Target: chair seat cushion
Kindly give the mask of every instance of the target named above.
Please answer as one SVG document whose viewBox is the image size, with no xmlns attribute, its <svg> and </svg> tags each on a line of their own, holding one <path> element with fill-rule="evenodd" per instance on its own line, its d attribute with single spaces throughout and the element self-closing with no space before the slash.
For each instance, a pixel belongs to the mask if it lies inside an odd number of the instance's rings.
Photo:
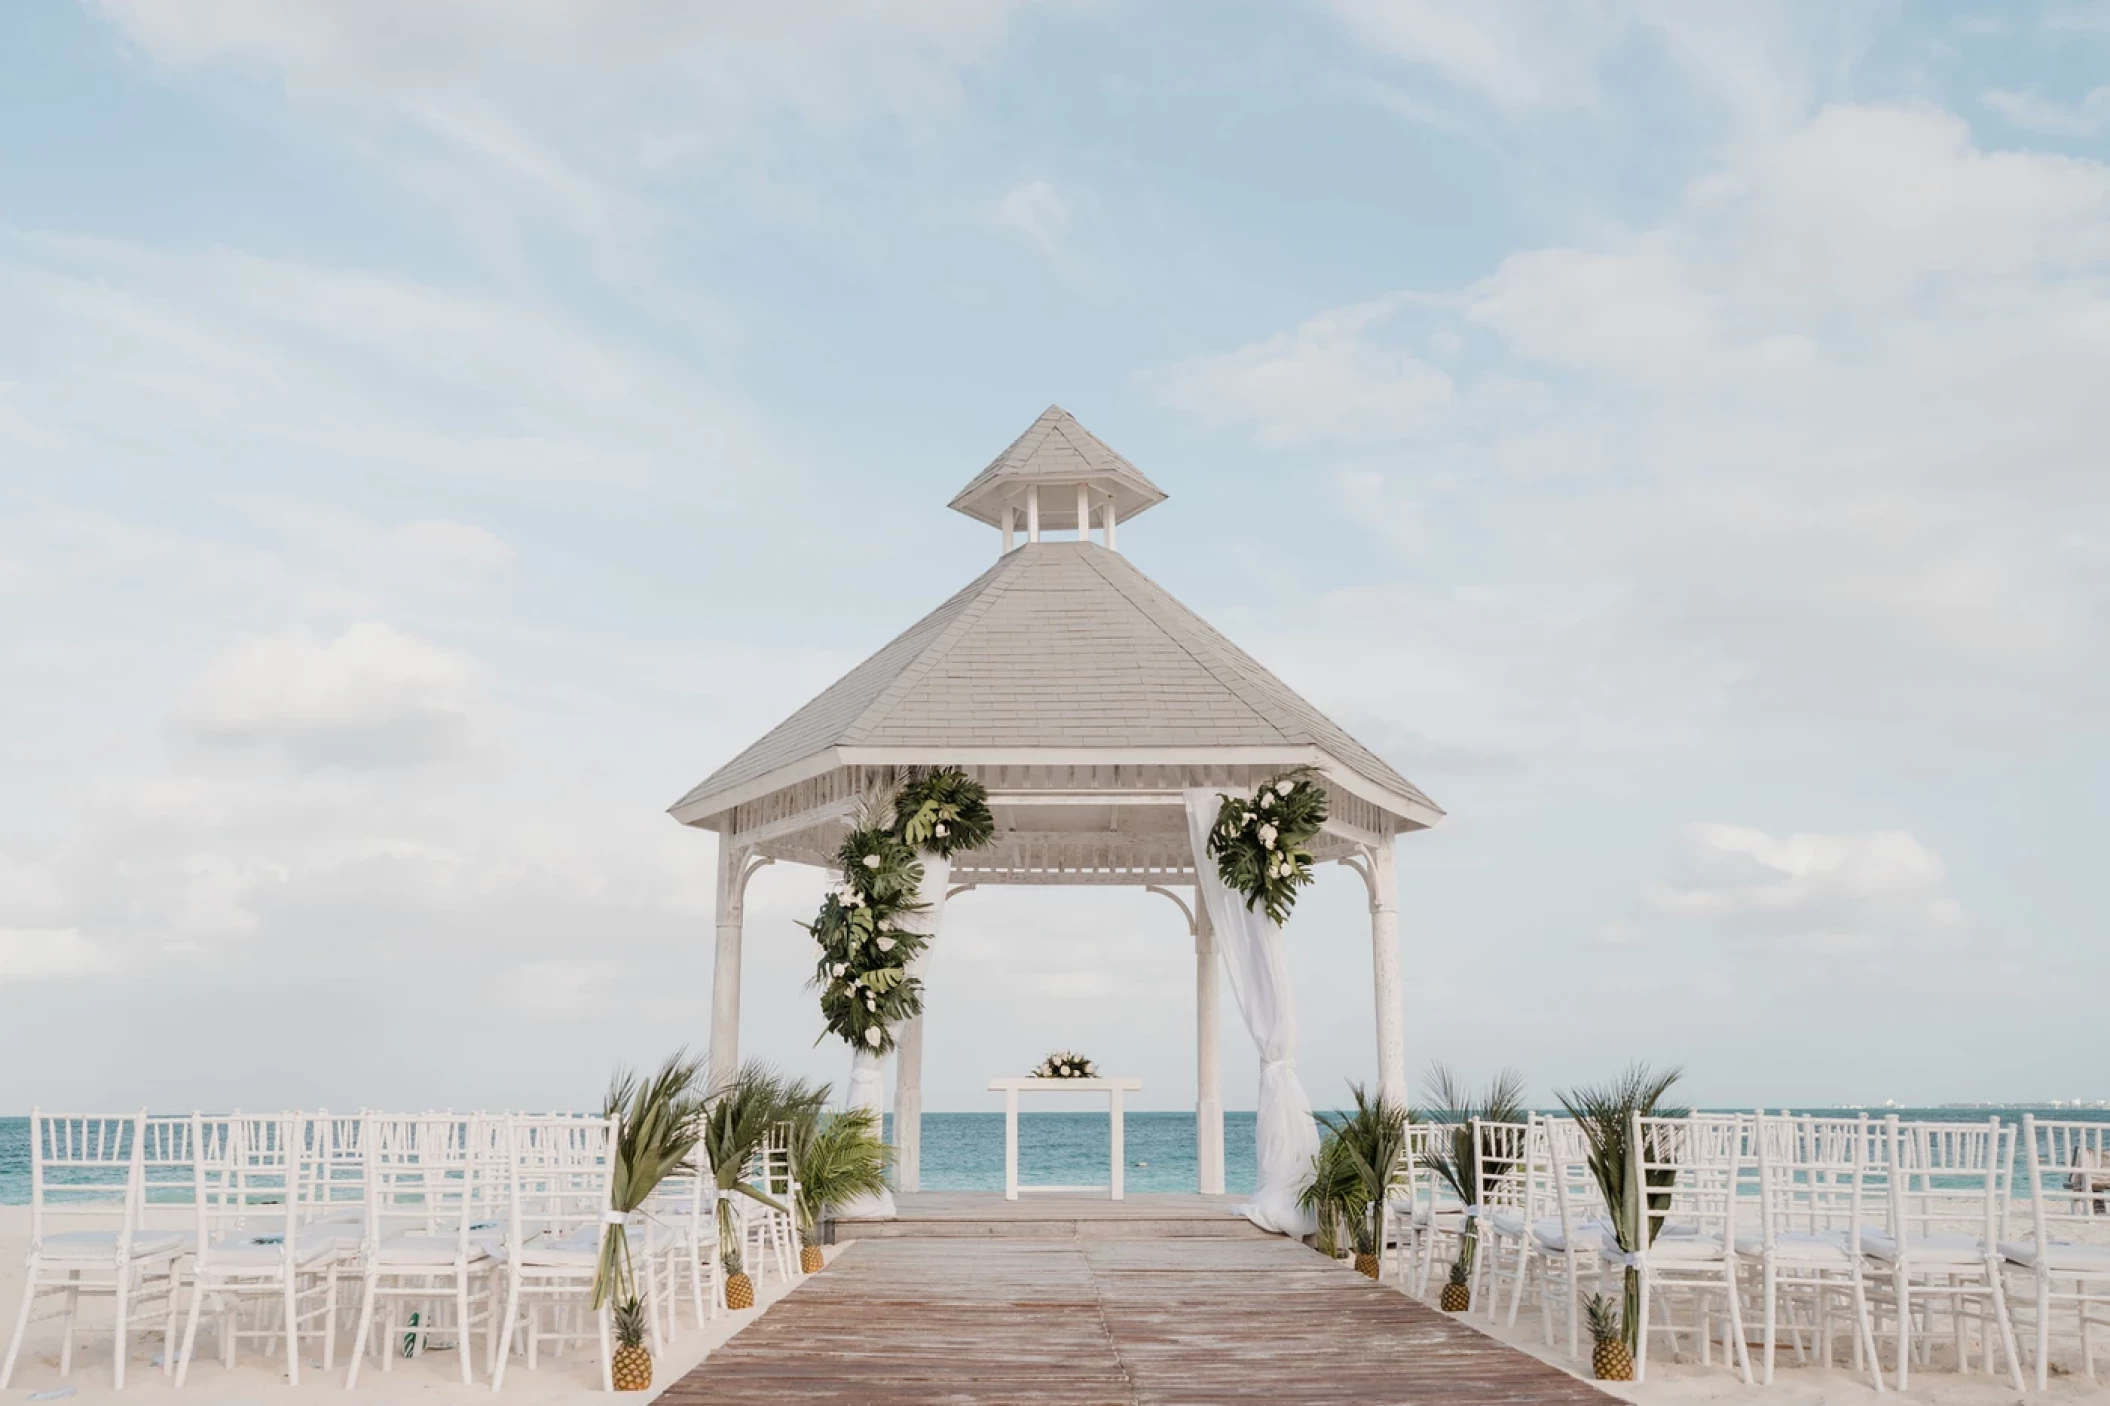
<svg viewBox="0 0 2110 1406">
<path fill-rule="evenodd" d="M 2043 1267 L 2056 1271 L 2062 1270 L 2092 1274 L 2110 1274 L 2110 1246 L 2051 1240 L 2042 1262 Z M 2035 1267 L 2040 1264 L 2034 1240 L 2001 1242 L 1998 1247 L 2002 1256 L 2010 1262 Z"/>
<path fill-rule="evenodd" d="M 268 1270 L 281 1264 L 283 1246 L 279 1240 L 267 1238 L 248 1238 L 214 1243 L 200 1256 L 203 1266 L 249 1271 Z M 335 1241 L 326 1237 L 310 1240 L 296 1237 L 292 1258 L 296 1266 L 306 1268 L 337 1254 Z"/>
<path fill-rule="evenodd" d="M 472 1241 L 464 1252 L 453 1236 L 425 1236 L 406 1235 L 383 1240 L 376 1249 L 372 1261 L 380 1266 L 414 1267 L 427 1266 L 446 1267 L 465 1257 L 469 1263 L 479 1263 L 490 1258 L 484 1247 Z"/>
<path fill-rule="evenodd" d="M 1985 1253 L 1982 1241 L 1964 1233 L 1938 1232 L 1929 1234 L 1907 1234 L 1904 1247 L 1904 1259 L 1909 1263 L 1973 1265 L 1984 1263 Z M 1863 1231 L 1861 1238 L 1864 1253 L 1881 1260 L 1895 1262 L 1900 1258 L 1898 1243 L 1888 1232 Z"/>
<path fill-rule="evenodd" d="M 117 1253 L 118 1231 L 80 1230 L 47 1235 L 40 1241 L 43 1258 L 48 1259 L 113 1261 Z M 189 1237 L 174 1231 L 142 1231 L 134 1233 L 130 1247 L 130 1257 L 135 1260 L 180 1254 L 188 1247 Z"/>
<path fill-rule="evenodd" d="M 1526 1225 L 1523 1213 L 1514 1208 L 1494 1208 L 1487 1216 L 1488 1223 L 1498 1235 L 1510 1238 L 1521 1236 L 1525 1231 Z"/>
<path fill-rule="evenodd" d="M 1853 1261 L 1844 1232 L 1820 1231 L 1816 1232 L 1788 1232 L 1776 1236 L 1772 1249 L 1774 1264 L 1826 1268 L 1852 1268 Z M 1764 1257 L 1767 1248 L 1761 1236 L 1745 1234 L 1736 1239 L 1736 1251 L 1739 1256 L 1756 1260 Z"/>
<path fill-rule="evenodd" d="M 1558 1217 L 1535 1222 L 1532 1227 L 1533 1237 L 1542 1248 L 1553 1253 L 1567 1253 L 1570 1249 L 1570 1233 L 1564 1231 Z M 1606 1229 L 1601 1222 L 1587 1221 L 1572 1228 L 1573 1249 L 1579 1252 L 1604 1249 L 1608 1244 Z"/>
<path fill-rule="evenodd" d="M 1689 1232 L 1681 1234 L 1661 1233 L 1647 1252 L 1648 1261 L 1656 1264 L 1699 1263 L 1721 1260 L 1724 1256 L 1724 1248 L 1720 1237 Z M 1619 1253 L 1608 1241 L 1606 1249 L 1607 1255 L 1615 1255 Z"/>
</svg>

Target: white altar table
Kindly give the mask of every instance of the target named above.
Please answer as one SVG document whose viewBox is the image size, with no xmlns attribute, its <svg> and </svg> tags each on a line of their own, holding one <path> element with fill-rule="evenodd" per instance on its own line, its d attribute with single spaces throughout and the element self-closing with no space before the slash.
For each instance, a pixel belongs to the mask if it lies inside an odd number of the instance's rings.
<svg viewBox="0 0 2110 1406">
<path fill-rule="evenodd" d="M 1047 1078 L 1023 1077 L 990 1079 L 988 1089 L 1005 1093 L 1006 1159 L 1006 1200 L 1017 1200 L 1021 1192 L 1085 1192 L 1108 1191 L 1112 1200 L 1123 1199 L 1124 1165 L 1125 1093 L 1142 1089 L 1142 1081 L 1137 1078 Z M 1110 1181 L 1106 1186 L 1021 1185 L 1018 1178 L 1018 1136 L 1019 1096 L 1022 1091 L 1045 1092 L 1105 1092 L 1109 1099 L 1110 1141 Z"/>
</svg>

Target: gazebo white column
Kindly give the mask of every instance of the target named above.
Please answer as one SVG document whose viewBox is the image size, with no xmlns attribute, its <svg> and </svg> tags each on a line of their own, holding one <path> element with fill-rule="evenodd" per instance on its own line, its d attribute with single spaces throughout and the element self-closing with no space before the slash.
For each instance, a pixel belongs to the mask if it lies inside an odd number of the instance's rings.
<svg viewBox="0 0 2110 1406">
<path fill-rule="evenodd" d="M 735 844 L 730 835 L 720 835 L 716 897 L 716 937 L 710 1039 L 709 1075 L 713 1080 L 728 1077 L 738 1063 L 742 949 L 745 887 L 755 871 L 774 861 L 755 858 L 752 849 Z"/>
<path fill-rule="evenodd" d="M 1368 848 L 1366 877 L 1372 918 L 1373 976 L 1379 1093 L 1388 1100 L 1404 1106 L 1408 1097 L 1403 1026 L 1397 898 L 1397 876 L 1393 837 L 1387 833 Z"/>
<path fill-rule="evenodd" d="M 903 1193 L 920 1190 L 921 1083 L 923 1018 L 920 1014 L 895 1030 L 896 1058 L 893 1140 L 895 1148 L 896 1185 Z M 922 911 L 902 919 L 903 928 L 936 937 L 949 893 L 950 861 L 926 850 L 918 855 L 925 875 L 918 891 L 918 901 L 924 905 Z M 928 959 L 928 950 L 910 963 L 909 975 L 921 979 Z"/>
<path fill-rule="evenodd" d="M 1219 1038 L 1219 962 L 1208 910 L 1197 892 L 1193 914 L 1196 967 L 1197 1055 L 1196 1135 L 1199 1191 L 1204 1194 L 1222 1194 L 1225 1188 L 1224 1131 Z"/>
</svg>

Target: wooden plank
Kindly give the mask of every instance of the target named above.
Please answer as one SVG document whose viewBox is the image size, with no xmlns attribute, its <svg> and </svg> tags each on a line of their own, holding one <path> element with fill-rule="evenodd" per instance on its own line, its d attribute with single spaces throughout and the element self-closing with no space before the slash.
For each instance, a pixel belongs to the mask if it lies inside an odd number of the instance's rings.
<svg viewBox="0 0 2110 1406">
<path fill-rule="evenodd" d="M 1033 1402 L 1064 1406 L 1195 1406 L 1227 1402 L 1395 1403 L 1399 1406 L 1607 1406 L 1612 1397 L 1287 1240 L 1189 1239 L 1154 1241 L 894 1240 L 858 1242 L 660 1396 L 670 1406 L 746 1400 L 780 1406 L 930 1406 Z"/>
</svg>

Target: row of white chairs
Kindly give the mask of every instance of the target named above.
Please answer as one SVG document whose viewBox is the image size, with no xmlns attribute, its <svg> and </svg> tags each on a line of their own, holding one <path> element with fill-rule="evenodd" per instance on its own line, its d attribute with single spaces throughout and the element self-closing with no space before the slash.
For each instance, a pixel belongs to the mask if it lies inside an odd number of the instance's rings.
<svg viewBox="0 0 2110 1406">
<path fill-rule="evenodd" d="M 603 1239 L 610 1223 L 624 1222 L 656 1358 L 677 1328 L 684 1300 L 698 1325 L 723 1311 L 725 1280 L 720 1250 L 728 1228 L 751 1274 L 796 1279 L 800 1269 L 792 1207 L 798 1190 L 785 1130 L 777 1128 L 741 1176 L 786 1210 L 719 1189 L 707 1166 L 670 1177 L 643 1208 L 624 1216 L 611 1209 L 616 1119 L 580 1114 L 57 1114 L 31 1112 L 31 1231 L 24 1291 L 0 1371 L 0 1390 L 10 1383 L 40 1302 L 62 1320 L 59 1374 L 71 1375 L 84 1299 L 112 1303 L 113 1385 L 123 1387 L 135 1337 L 161 1333 L 163 1370 L 182 1386 L 195 1359 L 201 1326 L 209 1325 L 227 1367 L 246 1341 L 283 1356 L 287 1381 L 299 1384 L 304 1346 L 318 1348 L 323 1371 L 334 1370 L 339 1337 L 351 1335 L 344 1385 L 354 1386 L 367 1360 L 389 1372 L 396 1358 L 452 1345 L 464 1384 L 475 1380 L 471 1338 L 482 1332 L 485 1374 L 497 1391 L 515 1354 L 532 1370 L 546 1349 L 595 1346 L 603 1389 L 612 1389 L 611 1307 L 589 1308 Z"/>
<path fill-rule="evenodd" d="M 1400 1196 L 1384 1209 L 1385 1272 L 1425 1296 L 1436 1265 L 1457 1260 L 1469 1225 L 1477 1232 L 1470 1287 L 1473 1309 L 1514 1326 L 1523 1303 L 1535 1301 L 1548 1347 L 1561 1320 L 1570 1356 L 1580 1356 L 1582 1303 L 1594 1291 L 1619 1299 L 1624 1269 L 1636 1270 L 1639 1322 L 1636 1380 L 1645 1379 L 1651 1338 L 1663 1338 L 1675 1354 L 1689 1341 L 1706 1364 L 1719 1337 L 1725 1361 L 1753 1380 L 1745 1323 L 1757 1321 L 1761 1379 L 1770 1384 L 1783 1333 L 1800 1362 L 1833 1363 L 1839 1338 L 1876 1390 L 1907 1387 L 1912 1369 L 1931 1365 L 1935 1343 L 1949 1341 L 1958 1371 L 2002 1366 L 2014 1389 L 2022 1389 L 2025 1352 L 2038 1389 L 2048 1386 L 2054 1339 L 2076 1343 L 2079 1371 L 2095 1379 L 2093 1334 L 2110 1326 L 2110 1123 L 2048 1120 L 1944 1122 L 1761 1114 L 1631 1118 L 1626 1185 L 1645 1197 L 1652 1239 L 1633 1253 L 1615 1245 L 1584 1128 L 1567 1118 L 1532 1115 L 1527 1123 L 1411 1124 Z M 1477 1154 L 1472 1203 L 1463 1203 L 1433 1172 L 1432 1157 L 1453 1155 L 1455 1139 Z"/>
</svg>

